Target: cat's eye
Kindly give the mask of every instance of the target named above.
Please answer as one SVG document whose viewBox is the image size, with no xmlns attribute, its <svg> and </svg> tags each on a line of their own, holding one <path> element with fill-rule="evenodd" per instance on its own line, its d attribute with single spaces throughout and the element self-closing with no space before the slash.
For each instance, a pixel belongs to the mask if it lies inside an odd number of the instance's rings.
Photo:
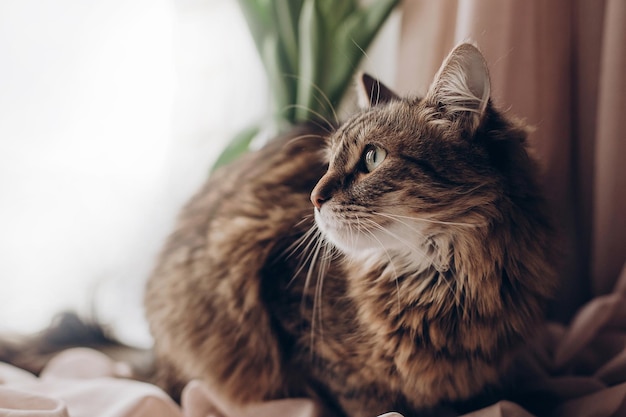
<svg viewBox="0 0 626 417">
<path fill-rule="evenodd" d="M 363 158 L 364 165 L 367 172 L 371 172 L 379 166 L 383 162 L 386 157 L 387 153 L 384 149 L 378 146 L 369 146 L 366 151 Z"/>
</svg>

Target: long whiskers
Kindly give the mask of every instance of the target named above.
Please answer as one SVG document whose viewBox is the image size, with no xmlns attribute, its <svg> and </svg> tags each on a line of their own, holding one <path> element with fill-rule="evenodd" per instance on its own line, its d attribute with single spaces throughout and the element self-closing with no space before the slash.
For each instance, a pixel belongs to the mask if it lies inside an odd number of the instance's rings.
<svg viewBox="0 0 626 417">
<path fill-rule="evenodd" d="M 313 255 L 311 259 L 305 280 L 303 294 L 302 302 L 305 303 L 305 296 L 308 291 L 311 281 L 315 267 L 315 263 L 318 261 L 319 255 L 322 245 L 322 240 L 318 239 L 315 244 L 313 251 Z M 317 294 L 319 279 L 318 275 L 318 282 L 316 282 L 316 285 L 313 298 L 313 308 L 311 324 L 311 353 L 313 353 L 313 343 L 315 331 L 315 318 L 317 298 Z"/>
<path fill-rule="evenodd" d="M 323 139 L 323 136 L 318 135 L 314 134 L 302 134 L 304 135 L 297 136 L 293 138 L 291 138 L 288 142 L 290 145 L 301 140 L 306 139 L 315 138 L 319 139 Z"/>
<path fill-rule="evenodd" d="M 395 220 L 402 219 L 407 219 L 426 222 L 436 224 L 451 225 L 469 227 L 475 228 L 477 227 L 481 227 L 486 225 L 486 223 L 481 223 L 475 224 L 460 222 L 453 222 L 430 219 L 414 216 L 405 216 L 387 213 L 373 212 L 375 214 L 390 218 Z"/>
<path fill-rule="evenodd" d="M 315 330 L 316 328 L 316 311 L 317 313 L 317 320 L 319 327 L 318 334 L 323 345 L 324 332 L 323 331 L 323 304 L 322 300 L 324 279 L 332 258 L 331 254 L 331 250 L 328 244 L 322 239 L 320 239 L 321 245 L 323 252 L 321 259 L 319 263 L 318 274 L 314 296 L 311 326 L 311 348 L 310 350 L 313 355 L 314 351 L 314 342 L 316 334 Z"/>
<path fill-rule="evenodd" d="M 292 250 L 292 254 L 299 248 L 303 248 L 300 255 L 300 261 L 293 276 L 287 285 L 291 285 L 304 269 L 308 262 L 310 266 L 315 261 L 316 249 L 319 246 L 321 238 L 321 233 L 315 224 L 299 239 L 300 243 Z M 306 288 L 306 281 L 305 283 L 305 290 Z"/>
<path fill-rule="evenodd" d="M 322 125 L 316 124 L 321 128 L 331 133 L 336 127 L 324 116 L 320 113 L 309 108 L 303 105 L 296 104 L 292 104 L 284 107 L 285 110 L 293 108 L 302 109 L 316 116 L 319 120 L 323 122 L 327 125 L 328 129 Z"/>
<path fill-rule="evenodd" d="M 388 235 L 399 242 L 404 244 L 411 249 L 418 253 L 426 259 L 427 259 L 431 262 L 434 262 L 434 258 L 421 248 L 406 240 L 381 225 L 375 221 L 371 219 L 363 219 L 367 220 L 370 225 Z"/>
<path fill-rule="evenodd" d="M 305 306 L 310 296 L 312 296 L 312 306 L 310 326 L 310 346 L 311 360 L 314 360 L 316 336 L 323 339 L 323 304 L 322 300 L 324 279 L 334 255 L 334 248 L 327 243 L 317 225 L 315 223 L 301 236 L 284 250 L 282 254 L 283 259 L 287 259 L 292 256 L 297 252 L 300 260 L 292 277 L 288 284 L 291 285 L 297 278 L 302 276 L 303 271 L 307 268 L 302 289 L 301 309 L 306 310 Z M 311 295 L 309 290 L 313 284 L 313 280 L 315 280 L 315 284 Z M 306 216 L 299 224 L 305 221 L 310 220 L 310 216 Z"/>
<path fill-rule="evenodd" d="M 303 289 L 302 302 L 304 305 L 313 276 L 317 264 L 317 277 L 313 294 L 313 302 L 311 315 L 310 332 L 310 347 L 311 361 L 314 361 L 315 345 L 315 338 L 317 334 L 323 341 L 323 311 L 322 307 L 323 285 L 324 279 L 332 259 L 332 252 L 333 250 L 323 238 L 320 232 L 316 237 L 315 245 L 311 253 L 310 261 Z M 305 308 L 303 304 L 301 308 Z"/>
<path fill-rule="evenodd" d="M 317 95 L 315 97 L 316 101 L 320 104 L 329 108 L 332 113 L 336 123 L 339 124 L 339 119 L 335 109 L 332 103 L 329 98 L 320 87 L 316 84 L 308 80 L 306 80 L 301 76 L 294 74 L 285 74 L 286 77 L 292 78 L 298 80 L 303 80 L 309 83 L 312 88 L 323 98 L 324 102 L 319 99 Z"/>
<path fill-rule="evenodd" d="M 296 240 L 283 251 L 279 259 L 289 259 L 297 251 L 308 241 L 307 246 L 311 244 L 313 235 L 321 233 L 314 223 L 303 235 Z M 294 226 L 297 227 L 304 222 L 310 219 L 311 216 L 307 216 L 298 223 Z"/>
<path fill-rule="evenodd" d="M 400 289 L 398 279 L 399 279 L 399 275 L 396 269 L 392 258 L 387 249 L 383 244 L 376 236 L 373 232 L 366 228 L 361 228 L 360 223 L 359 217 L 355 213 L 355 217 L 357 221 L 357 229 L 364 231 L 370 235 L 379 245 L 386 255 L 388 259 L 390 265 L 393 271 L 394 280 L 396 287 L 397 303 L 398 311 L 402 311 L 401 310 Z"/>
<path fill-rule="evenodd" d="M 401 219 L 392 217 L 393 216 L 382 213 L 375 212 L 375 214 L 385 217 L 386 217 L 401 224 L 405 226 L 413 232 L 417 234 L 419 236 L 425 239 L 426 239 L 426 237 L 422 232 L 422 231 L 416 228 L 412 225 L 406 222 Z"/>
</svg>

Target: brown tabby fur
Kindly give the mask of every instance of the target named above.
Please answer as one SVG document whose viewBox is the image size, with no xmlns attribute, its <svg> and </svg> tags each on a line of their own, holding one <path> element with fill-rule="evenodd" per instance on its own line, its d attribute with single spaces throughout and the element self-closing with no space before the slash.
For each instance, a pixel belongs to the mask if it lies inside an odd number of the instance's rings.
<svg viewBox="0 0 626 417">
<path fill-rule="evenodd" d="M 440 404 L 464 400 L 499 382 L 511 358 L 541 320 L 543 306 L 555 287 L 552 233 L 536 178 L 537 169 L 525 150 L 525 130 L 493 107 L 489 98 L 489 80 L 484 60 L 476 48 L 464 43 L 451 52 L 425 98 L 399 98 L 367 77 L 363 80 L 374 104 L 330 133 L 313 125 L 303 126 L 216 173 L 185 208 L 146 290 L 145 304 L 165 385 L 201 378 L 233 401 L 243 403 L 303 395 L 318 398 L 330 412 L 350 416 L 374 416 L 394 409 L 412 415 Z M 369 173 L 362 157 L 374 145 L 386 150 L 386 158 Z"/>
</svg>

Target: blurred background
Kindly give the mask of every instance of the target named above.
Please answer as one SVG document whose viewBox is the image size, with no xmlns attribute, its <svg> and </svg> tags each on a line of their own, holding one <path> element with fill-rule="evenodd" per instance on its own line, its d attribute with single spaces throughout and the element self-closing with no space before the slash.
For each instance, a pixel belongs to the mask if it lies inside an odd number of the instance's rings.
<svg viewBox="0 0 626 417">
<path fill-rule="evenodd" d="M 211 166 L 230 138 L 243 128 L 266 117 L 270 101 L 265 73 L 236 0 L 1 0 L 0 5 L 0 331 L 32 332 L 45 326 L 56 311 L 72 308 L 111 324 L 124 341 L 142 346 L 151 344 L 140 307 L 144 282 L 181 205 L 202 184 Z M 564 322 L 590 297 L 610 292 L 624 267 L 626 256 L 626 145 L 622 126 L 626 111 L 626 3 L 622 0 L 438 0 L 405 0 L 388 20 L 363 61 L 363 68 L 403 94 L 423 94 L 445 55 L 458 41 L 475 40 L 486 56 L 491 71 L 494 102 L 534 127 L 529 141 L 541 163 L 545 185 L 565 242 L 564 258 L 554 260 L 561 266 L 564 284 L 551 313 Z"/>
<path fill-rule="evenodd" d="M 180 207 L 205 180 L 211 166 L 229 139 L 242 129 L 268 115 L 269 101 L 265 74 L 239 6 L 236 0 L 60 0 L 53 2 L 38 0 L 1 0 L 0 5 L 0 331 L 34 332 L 46 326 L 55 313 L 70 308 L 110 323 L 123 341 L 144 347 L 150 344 L 141 304 L 143 285 Z M 391 17 L 363 63 L 373 72 L 393 85 L 395 53 L 400 20 L 397 14 Z"/>
</svg>

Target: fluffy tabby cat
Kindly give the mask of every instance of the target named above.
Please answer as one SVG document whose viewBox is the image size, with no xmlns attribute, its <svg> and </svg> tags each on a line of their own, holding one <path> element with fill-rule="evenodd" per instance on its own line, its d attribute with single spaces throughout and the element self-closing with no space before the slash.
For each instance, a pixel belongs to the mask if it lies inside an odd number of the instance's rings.
<svg viewBox="0 0 626 417">
<path fill-rule="evenodd" d="M 365 92 L 372 98 L 370 106 L 330 133 L 309 124 L 217 172 L 185 208 L 148 284 L 145 302 L 159 365 L 165 372 L 163 383 L 171 386 L 199 377 L 238 404 L 292 396 L 311 396 L 321 401 L 329 412 L 353 417 L 372 416 L 395 409 L 411 416 L 440 404 L 462 401 L 498 384 L 512 357 L 541 320 L 543 307 L 555 286 L 552 233 L 536 178 L 537 169 L 525 149 L 526 131 L 492 106 L 487 65 L 476 47 L 463 43 L 449 54 L 424 98 L 400 98 L 367 76 L 363 77 Z"/>
</svg>

